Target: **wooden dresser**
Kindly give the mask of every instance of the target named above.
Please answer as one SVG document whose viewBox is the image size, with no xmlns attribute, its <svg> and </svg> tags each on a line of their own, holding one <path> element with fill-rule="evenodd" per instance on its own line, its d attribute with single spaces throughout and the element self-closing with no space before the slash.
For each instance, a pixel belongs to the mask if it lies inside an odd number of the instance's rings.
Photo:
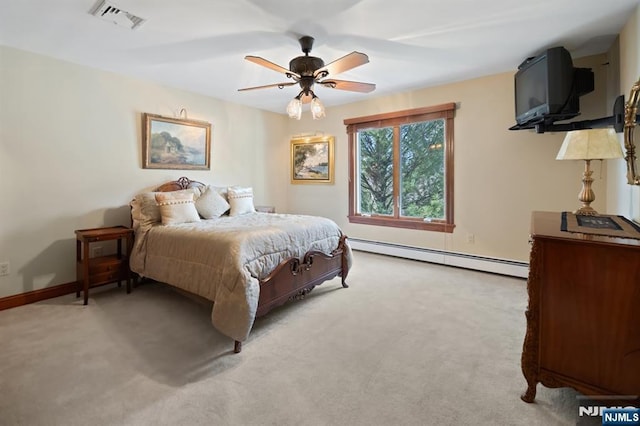
<svg viewBox="0 0 640 426">
<path fill-rule="evenodd" d="M 521 362 L 522 370 L 529 387 L 521 397 L 526 402 L 534 402 L 538 382 L 549 387 L 571 387 L 585 395 L 612 395 L 619 396 L 640 395 L 640 240 L 599 236 L 561 231 L 561 213 L 534 212 L 532 216 L 530 267 L 528 282 L 529 305 L 526 312 L 527 326 Z"/>
</svg>

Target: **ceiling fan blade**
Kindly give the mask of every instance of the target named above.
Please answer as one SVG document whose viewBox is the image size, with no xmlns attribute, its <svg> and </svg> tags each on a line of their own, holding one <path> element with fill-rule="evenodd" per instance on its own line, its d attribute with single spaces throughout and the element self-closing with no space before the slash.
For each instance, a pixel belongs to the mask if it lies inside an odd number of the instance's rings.
<svg viewBox="0 0 640 426">
<path fill-rule="evenodd" d="M 278 72 L 283 73 L 289 77 L 294 77 L 297 79 L 301 78 L 299 75 L 281 66 L 267 60 L 263 58 L 255 56 L 245 56 L 245 59 L 249 61 L 268 68 Z"/>
<path fill-rule="evenodd" d="M 331 75 L 335 75 L 346 71 L 369 62 L 369 58 L 366 54 L 354 51 L 326 65 L 315 72 L 314 76 L 322 78 Z"/>
<path fill-rule="evenodd" d="M 324 80 L 317 83 L 326 87 L 349 91 L 367 93 L 371 92 L 377 88 L 375 84 L 342 80 L 330 79 L 332 80 Z"/>
<path fill-rule="evenodd" d="M 238 91 L 246 91 L 260 89 L 275 87 L 277 87 L 281 89 L 287 86 L 292 86 L 298 84 L 295 82 L 285 82 L 283 83 L 279 83 L 267 85 L 251 87 L 238 89 Z"/>
</svg>

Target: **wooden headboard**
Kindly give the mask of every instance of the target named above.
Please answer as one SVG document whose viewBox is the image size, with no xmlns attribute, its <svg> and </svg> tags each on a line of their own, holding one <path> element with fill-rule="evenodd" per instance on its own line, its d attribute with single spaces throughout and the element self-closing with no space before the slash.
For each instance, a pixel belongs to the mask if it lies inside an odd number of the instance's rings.
<svg viewBox="0 0 640 426">
<path fill-rule="evenodd" d="M 190 180 L 186 177 L 180 177 L 178 180 L 165 183 L 156 188 L 154 192 L 167 192 L 187 189 L 197 187 L 201 187 L 206 185 L 202 182 Z"/>
</svg>

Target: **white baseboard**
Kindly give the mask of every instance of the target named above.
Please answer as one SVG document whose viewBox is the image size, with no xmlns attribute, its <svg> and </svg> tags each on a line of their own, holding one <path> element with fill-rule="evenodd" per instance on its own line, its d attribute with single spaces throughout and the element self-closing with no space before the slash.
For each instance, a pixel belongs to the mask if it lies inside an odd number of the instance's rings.
<svg viewBox="0 0 640 426">
<path fill-rule="evenodd" d="M 348 241 L 352 249 L 357 250 L 434 263 L 487 272 L 523 278 L 527 278 L 528 274 L 528 263 L 518 261 L 486 257 L 482 256 L 402 245 L 389 243 L 349 238 Z"/>
</svg>

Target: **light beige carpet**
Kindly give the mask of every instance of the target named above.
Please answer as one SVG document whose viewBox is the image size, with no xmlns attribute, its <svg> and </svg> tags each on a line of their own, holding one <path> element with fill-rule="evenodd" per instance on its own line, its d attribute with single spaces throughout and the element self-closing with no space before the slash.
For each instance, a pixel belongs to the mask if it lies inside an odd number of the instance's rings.
<svg viewBox="0 0 640 426">
<path fill-rule="evenodd" d="M 519 367 L 525 325 L 524 312 L 527 301 L 525 280 L 359 252 L 355 252 L 354 266 L 347 280 L 351 287 L 343 290 L 338 278 L 317 288 L 304 300 L 291 303 L 258 320 L 241 354 L 232 354 L 233 342 L 216 331 L 210 324 L 210 307 L 196 302 L 158 283 L 144 284 L 129 294 L 113 285 L 92 291 L 88 307 L 72 295 L 0 312 L 0 425 L 497 425 L 567 425 L 576 423 L 578 406 L 573 390 L 538 387 L 537 404 L 527 404 L 518 399 L 526 384 Z"/>
</svg>

